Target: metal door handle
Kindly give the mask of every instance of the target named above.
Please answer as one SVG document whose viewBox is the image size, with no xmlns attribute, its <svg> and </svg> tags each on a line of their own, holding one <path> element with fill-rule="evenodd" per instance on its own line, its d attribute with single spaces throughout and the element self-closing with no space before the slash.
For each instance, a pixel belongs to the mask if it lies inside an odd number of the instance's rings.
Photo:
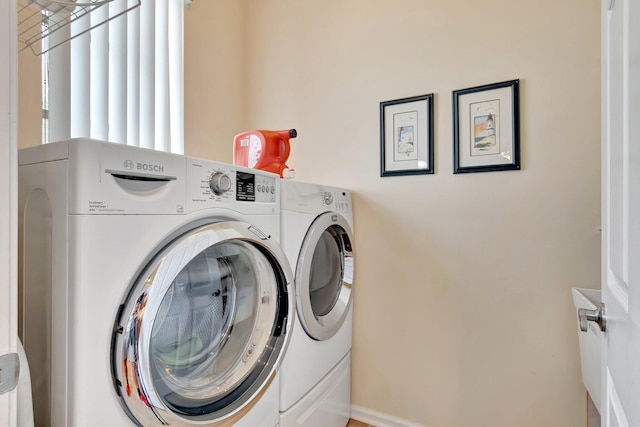
<svg viewBox="0 0 640 427">
<path fill-rule="evenodd" d="M 601 331 L 606 331 L 605 308 L 604 303 L 600 303 L 600 307 L 594 310 L 582 308 L 578 308 L 578 317 L 580 325 L 580 330 L 583 332 L 587 332 L 588 328 L 588 321 L 594 322 L 598 324 Z"/>
</svg>

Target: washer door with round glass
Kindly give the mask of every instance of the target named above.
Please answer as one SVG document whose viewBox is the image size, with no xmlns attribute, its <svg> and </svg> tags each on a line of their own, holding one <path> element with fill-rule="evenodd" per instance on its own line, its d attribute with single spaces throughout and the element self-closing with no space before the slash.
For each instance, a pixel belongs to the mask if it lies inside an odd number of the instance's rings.
<svg viewBox="0 0 640 427">
<path fill-rule="evenodd" d="M 329 211 L 317 217 L 308 230 L 301 249 L 296 270 L 296 289 L 298 314 L 302 325 L 309 336 L 317 340 L 325 340 L 330 338 L 339 330 L 347 316 L 350 307 L 354 270 L 354 262 L 352 244 L 353 240 L 351 228 L 343 216 Z"/>
<path fill-rule="evenodd" d="M 257 401 L 273 379 L 288 341 L 288 319 L 292 319 L 293 297 L 290 287 L 291 273 L 284 254 L 266 235 L 248 224 L 240 222 L 218 222 L 194 229 L 176 239 L 157 255 L 133 285 L 116 321 L 113 343 L 113 373 L 117 390 L 126 411 L 135 422 L 143 426 L 176 425 L 222 426 L 233 425 Z"/>
</svg>

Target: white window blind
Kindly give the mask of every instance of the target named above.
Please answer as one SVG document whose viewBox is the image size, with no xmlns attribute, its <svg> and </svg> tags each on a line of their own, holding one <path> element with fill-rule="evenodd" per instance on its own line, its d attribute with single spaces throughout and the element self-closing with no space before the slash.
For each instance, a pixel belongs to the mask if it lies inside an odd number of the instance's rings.
<svg viewBox="0 0 640 427">
<path fill-rule="evenodd" d="M 183 53 L 183 15 L 184 0 L 142 0 L 140 6 L 120 16 L 116 16 L 136 0 L 122 0 L 111 2 L 93 11 L 86 17 L 73 22 L 70 29 L 72 39 L 67 47 L 53 49 L 50 55 L 59 57 L 51 61 L 51 86 L 57 80 L 66 78 L 65 72 L 69 73 L 68 87 L 64 81 L 59 86 L 68 88 L 68 98 L 51 96 L 50 117 L 53 135 L 55 129 L 58 140 L 67 133 L 69 138 L 86 137 L 182 154 L 184 150 Z M 99 22 L 107 22 L 78 37 L 73 37 Z M 69 121 L 68 125 L 54 122 L 56 117 L 60 120 Z M 68 69 L 64 65 L 64 56 L 68 57 Z M 68 56 L 63 51 L 68 48 Z"/>
</svg>

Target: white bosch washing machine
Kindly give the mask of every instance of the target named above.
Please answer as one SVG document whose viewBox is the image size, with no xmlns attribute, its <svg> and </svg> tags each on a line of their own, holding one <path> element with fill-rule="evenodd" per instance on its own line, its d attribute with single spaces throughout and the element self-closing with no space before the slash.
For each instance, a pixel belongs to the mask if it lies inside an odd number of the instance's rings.
<svg viewBox="0 0 640 427">
<path fill-rule="evenodd" d="M 343 427 L 347 424 L 351 411 L 350 353 L 352 344 L 352 289 L 354 276 L 353 233 L 353 218 L 351 194 L 348 190 L 327 186 L 289 181 L 282 181 L 281 228 L 281 245 L 295 271 L 296 303 L 297 318 L 294 324 L 290 345 L 281 367 L 280 400 L 280 427 Z"/>
<path fill-rule="evenodd" d="M 278 243 L 280 231 L 280 185 L 277 175 L 204 160 L 150 150 L 90 140 L 71 140 L 19 151 L 20 259 L 20 334 L 31 366 L 36 425 L 61 427 L 170 426 L 210 426 L 275 427 L 279 421 L 279 382 L 278 367 L 287 347 L 294 313 L 293 273 Z"/>
</svg>

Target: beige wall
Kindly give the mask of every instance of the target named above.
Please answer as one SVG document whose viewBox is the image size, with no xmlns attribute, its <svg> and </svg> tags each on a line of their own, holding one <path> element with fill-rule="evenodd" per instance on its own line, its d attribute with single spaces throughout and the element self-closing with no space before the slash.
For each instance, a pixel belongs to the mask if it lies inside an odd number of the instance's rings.
<svg viewBox="0 0 640 427">
<path fill-rule="evenodd" d="M 22 50 L 18 55 L 18 147 L 23 148 L 37 145 L 42 143 L 42 115 L 41 82 L 41 57 L 34 55 L 30 49 Z"/>
<path fill-rule="evenodd" d="M 230 160 L 231 136 L 240 130 L 298 128 L 289 164 L 298 170 L 298 179 L 348 187 L 354 190 L 357 258 L 353 360 L 353 403 L 430 427 L 583 427 L 586 423 L 585 393 L 580 381 L 578 347 L 570 288 L 576 286 L 599 287 L 599 3 L 578 0 L 526 2 L 491 0 L 481 2 L 417 0 L 385 1 L 359 0 L 247 0 L 245 18 L 232 1 L 210 2 L 195 1 L 191 13 L 210 9 L 217 12 L 201 21 L 212 48 L 187 57 L 187 66 L 216 71 L 224 81 L 193 79 L 187 82 L 187 103 L 211 112 L 187 119 L 187 152 L 219 153 L 221 160 Z M 521 79 L 522 171 L 452 175 L 452 90 L 516 78 Z M 436 175 L 430 176 L 379 178 L 379 101 L 435 92 Z M 230 49 L 217 56 L 220 42 Z M 245 68 L 244 80 L 238 80 L 238 69 Z M 187 53 L 195 42 L 187 37 Z"/>
<path fill-rule="evenodd" d="M 234 135 L 247 129 L 246 98 L 246 43 L 244 35 L 246 31 L 245 8 L 243 0 L 224 0 L 220 1 L 198 0 L 185 9 L 185 154 L 193 156 L 231 162 Z"/>
</svg>

